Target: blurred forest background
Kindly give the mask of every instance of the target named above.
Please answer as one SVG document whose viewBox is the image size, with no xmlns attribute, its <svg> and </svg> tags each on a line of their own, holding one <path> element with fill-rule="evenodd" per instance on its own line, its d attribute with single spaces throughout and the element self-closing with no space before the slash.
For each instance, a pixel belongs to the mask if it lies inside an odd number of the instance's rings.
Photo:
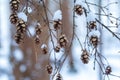
<svg viewBox="0 0 120 80">
<path fill-rule="evenodd" d="M 25 35 L 24 43 L 22 44 L 17 44 L 14 39 L 14 36 L 16 32 L 16 28 L 15 25 L 11 24 L 10 21 L 10 16 L 12 12 L 11 10 L 10 1 L 8 0 L 0 0 L 0 80 L 60 80 L 62 79 L 57 79 L 55 78 L 59 76 L 51 77 L 59 73 L 61 74 L 63 80 L 74 80 L 78 79 L 89 80 L 89 79 L 94 80 L 120 80 L 120 25 L 120 0 L 81 0 L 83 1 L 77 0 L 44 0 L 45 7 L 43 4 L 42 0 L 20 0 L 19 8 L 18 13 L 17 11 L 19 17 L 24 19 L 27 23 L 28 30 L 29 30 Z M 87 31 L 87 20 L 99 20 L 97 23 L 97 30 L 99 30 L 100 34 L 100 41 L 97 48 L 99 52 L 103 57 L 102 58 L 98 58 L 98 64 L 96 58 L 91 52 L 91 54 L 90 59 L 88 64 L 84 64 L 81 60 L 82 49 L 80 45 L 85 48 L 89 48 L 89 46 L 86 47 L 84 42 L 86 37 Z M 50 23 L 49 27 L 53 26 L 52 21 L 53 23 L 52 17 L 53 19 L 54 14 L 57 10 L 61 10 L 62 12 L 62 33 L 64 33 L 68 39 L 68 43 L 67 47 L 63 48 L 64 54 L 63 52 L 59 53 L 55 53 L 52 49 L 55 48 L 51 45 L 53 45 L 50 34 L 48 31 L 48 27 L 45 27 Z M 78 18 L 75 18 L 75 23 L 77 26 L 75 32 L 77 34 L 76 38 L 71 35 L 75 33 L 73 30 L 75 25 L 73 24 L 74 19 L 74 1 L 80 1 L 80 3 L 90 14 L 86 13 L 88 14 L 88 18 L 86 18 L 85 12 L 80 16 L 76 14 L 75 15 Z M 44 26 L 42 32 L 39 37 L 40 37 L 40 40 L 39 45 L 34 44 L 35 32 L 35 28 L 38 22 L 42 26 Z M 112 71 L 110 75 L 103 74 L 101 67 L 102 67 L 104 71 L 106 66 L 110 66 L 112 69 Z M 53 71 L 52 75 L 47 73 L 46 66 L 50 64 L 53 66 Z M 47 54 L 43 54 L 41 47 L 43 44 L 47 44 L 48 50 Z M 54 33 L 55 35 L 61 31 L 55 32 L 54 30 L 52 35 L 53 41 L 53 43 L 54 41 L 56 46 L 57 42 L 54 38 Z M 44 9 L 46 7 L 47 14 L 48 18 L 49 21 L 45 20 L 46 16 Z M 56 71 L 56 66 L 58 66 L 61 65 L 60 70 Z M 90 51 L 94 52 L 94 48 L 90 47 Z M 100 20 L 102 24 L 99 23 Z M 36 56 L 37 53 L 37 58 Z"/>
</svg>

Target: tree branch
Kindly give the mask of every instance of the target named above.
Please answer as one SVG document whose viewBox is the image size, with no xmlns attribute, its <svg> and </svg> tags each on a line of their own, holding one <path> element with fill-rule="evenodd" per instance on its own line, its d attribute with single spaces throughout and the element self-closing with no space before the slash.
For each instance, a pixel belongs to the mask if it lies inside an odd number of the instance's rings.
<svg viewBox="0 0 120 80">
<path fill-rule="evenodd" d="M 95 18 L 97 22 L 103 26 L 105 28 L 111 33 L 113 34 L 111 35 L 114 35 L 120 42 L 120 38 L 111 30 L 105 25 L 99 21 L 99 20 Z"/>
</svg>

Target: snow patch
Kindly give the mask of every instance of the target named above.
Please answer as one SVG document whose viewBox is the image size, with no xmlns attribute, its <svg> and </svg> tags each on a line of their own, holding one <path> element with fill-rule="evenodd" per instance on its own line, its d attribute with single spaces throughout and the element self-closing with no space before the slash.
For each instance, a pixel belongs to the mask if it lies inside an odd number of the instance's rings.
<svg viewBox="0 0 120 80">
<path fill-rule="evenodd" d="M 18 49 L 17 48 L 14 52 L 14 58 L 18 61 L 22 61 L 23 60 L 23 56 L 22 52 Z"/>
<path fill-rule="evenodd" d="M 11 71 L 11 65 L 8 58 L 6 57 L 0 57 L 0 69 L 3 70 L 7 71 Z"/>
<path fill-rule="evenodd" d="M 87 16 L 87 22 L 94 21 L 95 21 L 96 15 L 95 17 L 95 13 L 91 12 L 89 12 Z"/>
<path fill-rule="evenodd" d="M 32 36 L 35 35 L 35 29 L 32 25 L 31 27 L 30 25 L 29 30 Z M 29 32 L 28 35 L 30 35 Z"/>
<path fill-rule="evenodd" d="M 20 18 L 24 20 L 26 23 L 27 21 L 27 15 L 23 12 L 19 12 L 18 14 L 18 18 Z"/>
<path fill-rule="evenodd" d="M 41 26 L 40 23 L 37 23 L 37 26 Z"/>
<path fill-rule="evenodd" d="M 25 72 L 27 68 L 26 65 L 21 65 L 19 69 L 20 69 L 21 72 Z"/>
<path fill-rule="evenodd" d="M 28 7 L 27 9 L 28 13 L 31 13 L 32 11 L 31 7 Z"/>
<path fill-rule="evenodd" d="M 62 20 L 62 14 L 61 10 L 57 10 L 54 14 L 53 19 L 55 21 Z"/>
<path fill-rule="evenodd" d="M 5 74 L 1 75 L 0 76 L 0 80 L 9 80 L 9 76 Z"/>
<path fill-rule="evenodd" d="M 88 36 L 90 37 L 93 36 L 97 36 L 99 39 L 100 35 L 100 32 L 97 30 L 92 30 L 89 34 Z"/>
<path fill-rule="evenodd" d="M 87 9 L 87 6 L 85 2 L 84 4 L 84 0 L 76 0 L 75 5 L 80 5 L 86 9 Z"/>
<path fill-rule="evenodd" d="M 41 49 L 47 48 L 47 45 L 46 44 L 42 44 Z"/>
</svg>

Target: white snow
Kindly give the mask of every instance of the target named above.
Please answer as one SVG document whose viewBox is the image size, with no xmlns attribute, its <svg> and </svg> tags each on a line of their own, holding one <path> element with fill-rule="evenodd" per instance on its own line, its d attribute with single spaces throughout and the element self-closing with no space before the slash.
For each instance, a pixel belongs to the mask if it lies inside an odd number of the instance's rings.
<svg viewBox="0 0 120 80">
<path fill-rule="evenodd" d="M 19 69 L 20 69 L 21 72 L 25 72 L 27 68 L 26 65 L 21 65 Z"/>
<path fill-rule="evenodd" d="M 31 26 L 28 28 L 32 36 L 35 35 L 35 28 L 32 26 Z M 30 35 L 29 32 L 28 35 Z"/>
<path fill-rule="evenodd" d="M 62 14 L 61 10 L 57 10 L 54 14 L 53 19 L 55 21 L 62 20 Z"/>
<path fill-rule="evenodd" d="M 99 39 L 100 35 L 100 32 L 97 30 L 92 30 L 88 35 L 89 37 L 93 36 L 97 36 Z"/>
<path fill-rule="evenodd" d="M 27 9 L 28 13 L 31 13 L 32 11 L 31 7 L 28 7 Z"/>
<path fill-rule="evenodd" d="M 84 0 L 76 0 L 75 5 L 80 5 L 86 9 L 87 11 L 87 6 L 84 2 Z"/>
<path fill-rule="evenodd" d="M 27 15 L 23 12 L 19 12 L 18 14 L 18 18 L 20 18 L 24 20 L 26 23 L 27 21 Z"/>
<path fill-rule="evenodd" d="M 9 18 L 10 12 L 9 13 L 9 8 L 8 4 L 9 6 L 9 1 L 7 0 L 0 0 L 0 80 L 11 80 L 8 78 L 12 77 L 8 74 L 11 74 L 12 70 L 10 60 L 10 53 L 11 55 L 10 50 L 10 46 L 11 40 L 10 38 L 11 34 L 11 30 L 10 32 L 11 26 L 9 24 Z"/>
<path fill-rule="evenodd" d="M 78 3 L 79 5 L 82 4 L 82 0 L 76 0 L 75 4 L 77 5 Z"/>
<path fill-rule="evenodd" d="M 90 11 L 87 15 L 87 22 L 94 21 L 95 21 L 96 16 L 95 13 L 91 12 Z"/>
<path fill-rule="evenodd" d="M 0 55 L 0 69 L 6 71 L 10 72 L 11 70 L 11 66 L 9 65 L 11 65 L 8 58 L 6 57 L 1 57 Z"/>
<path fill-rule="evenodd" d="M 9 79 L 8 75 L 4 74 L 3 74 L 1 75 L 0 76 L 0 80 L 9 80 Z"/>
<path fill-rule="evenodd" d="M 40 23 L 37 23 L 37 26 L 41 26 Z"/>
<path fill-rule="evenodd" d="M 46 44 L 42 44 L 41 49 L 47 48 L 47 45 Z"/>
<path fill-rule="evenodd" d="M 100 72 L 96 72 L 99 70 L 94 71 L 92 70 L 93 66 L 93 63 L 92 62 L 87 65 L 85 65 L 81 64 L 81 62 L 79 58 L 80 54 L 80 48 L 79 48 L 76 46 L 77 44 L 75 46 L 75 51 L 73 55 L 74 55 L 74 63 L 77 70 L 77 72 L 75 73 L 68 72 L 69 68 L 68 61 L 65 61 L 65 62 L 61 71 L 61 75 L 62 75 L 64 80 L 71 80 L 80 79 L 89 80 L 91 78 L 93 80 L 97 80 L 99 79 L 98 74 Z M 102 46 L 103 48 L 103 53 L 101 54 L 105 54 L 105 58 L 106 56 L 108 60 L 112 66 L 113 71 L 112 69 L 113 74 L 119 75 L 120 73 L 119 67 L 120 65 L 119 63 L 120 53 L 116 54 L 117 50 L 120 50 L 120 48 L 118 44 L 120 43 L 115 41 L 117 40 L 113 38 L 115 37 L 113 37 L 109 36 L 109 32 L 107 30 L 103 31 L 102 29 L 102 34 L 104 34 L 102 38 L 103 42 Z M 5 15 L 1 15 L 1 20 L 5 22 L 1 22 L 2 24 L 0 25 L 4 27 L 1 27 L 1 32 L 2 30 L 1 35 L 3 36 L 2 39 L 3 37 L 1 44 L 2 44 L 2 48 L 0 48 L 1 49 L 0 52 L 1 52 L 0 55 L 0 69 L 4 70 L 9 69 L 10 71 L 11 64 L 9 63 L 9 59 L 8 57 L 10 53 L 9 51 L 9 47 L 8 45 L 10 44 L 8 40 L 10 39 L 8 38 L 10 33 L 9 32 L 9 28 L 6 21 L 6 17 L 5 17 L 8 10 L 3 10 L 5 7 L 6 6 L 2 6 L 0 9 L 1 9 L 4 11 L 0 11 L 0 13 L 2 13 Z M 78 24 L 79 22 L 78 26 L 80 26 L 80 29 L 81 31 L 77 28 L 78 31 L 82 33 L 78 34 L 78 36 L 81 36 L 80 39 L 82 42 L 81 38 L 84 37 L 85 30 L 84 27 L 85 25 L 83 24 L 86 24 L 83 19 L 84 19 L 82 15 L 82 19 L 81 17 L 77 20 L 75 21 L 79 21 Z M 14 79 L 10 79 L 8 78 L 12 77 L 7 74 L 5 74 L 1 73 L 0 76 L 0 80 L 12 80 Z M 93 35 L 95 36 L 97 36 L 95 35 L 100 36 L 100 32 L 95 30 L 89 33 L 89 36 L 93 36 Z M 88 21 L 94 21 L 95 19 L 95 18 L 94 14 L 93 14 L 88 17 Z M 120 78 L 112 77 L 110 75 L 110 80 L 119 80 Z M 117 14 L 117 11 L 113 8 L 115 7 L 109 7 L 110 11 L 114 12 L 116 11 Z M 23 65 L 19 67 L 24 71 L 27 68 L 25 67 L 27 66 Z M 102 19 L 103 23 L 107 24 L 108 25 L 107 21 L 102 16 Z M 105 4 L 109 2 L 107 0 L 103 0 L 102 5 L 103 3 Z M 27 77 L 23 80 L 31 80 L 29 79 L 31 78 Z M 58 16 L 56 16 L 54 15 L 57 20 L 60 18 L 60 15 L 59 16 L 59 18 L 57 18 Z M 2 3 L 2 5 L 6 5 L 7 4 Z M 8 1 L 6 0 L 0 0 L 1 1 Z M 77 3 L 81 0 L 76 0 L 79 1 L 75 3 Z M 61 15 L 61 19 L 62 19 L 62 13 Z M 80 21 L 82 24 L 82 25 L 79 23 Z M 7 45 L 8 46 L 3 46 L 3 45 Z M 9 74 L 11 73 L 8 70 Z M 43 43 L 43 47 L 45 46 Z M 3 54 L 4 54 L 6 55 L 3 56 Z M 52 7 L 52 8 L 56 9 L 53 7 Z M 110 45 L 107 44 L 111 43 L 110 44 Z M 92 8 L 91 10 L 93 11 Z M 7 39 L 7 44 L 6 42 Z M 109 0 L 111 1 L 113 0 Z M 56 14 L 58 15 L 58 13 Z M 28 63 L 30 63 L 29 61 Z M 108 80 L 107 78 L 106 80 Z M 1 55 L 2 54 L 2 57 Z"/>
<path fill-rule="evenodd" d="M 16 60 L 17 61 L 22 61 L 23 59 L 23 55 L 21 51 L 22 50 L 16 49 L 14 52 L 14 57 Z"/>
</svg>

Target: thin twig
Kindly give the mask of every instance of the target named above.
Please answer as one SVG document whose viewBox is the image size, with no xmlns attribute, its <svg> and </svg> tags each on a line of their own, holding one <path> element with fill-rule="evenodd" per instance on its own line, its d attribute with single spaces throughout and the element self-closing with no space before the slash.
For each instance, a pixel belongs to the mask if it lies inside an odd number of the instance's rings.
<svg viewBox="0 0 120 80">
<path fill-rule="evenodd" d="M 105 8 L 113 4 L 117 4 L 119 2 L 113 2 L 109 3 L 105 6 L 103 7 Z"/>
<path fill-rule="evenodd" d="M 112 18 L 120 21 L 120 19 L 115 17 L 108 14 L 104 14 L 96 13 L 94 14 L 102 16 L 111 17 Z"/>
<path fill-rule="evenodd" d="M 111 35 L 114 35 L 120 42 L 120 38 L 112 31 L 105 25 L 99 21 L 99 20 L 95 18 L 98 23 L 99 23 L 111 33 L 113 34 Z"/>
<path fill-rule="evenodd" d="M 85 1 L 85 2 L 88 8 L 89 12 L 91 11 L 90 8 L 90 6 L 88 5 L 86 0 Z"/>
<path fill-rule="evenodd" d="M 112 74 L 109 75 L 120 78 L 120 76 Z"/>
<path fill-rule="evenodd" d="M 47 24 L 48 29 L 49 29 L 51 41 L 53 46 L 53 48 L 55 48 L 54 41 L 52 37 L 52 33 L 50 28 L 49 21 L 47 13 L 47 9 L 45 4 L 44 1 L 45 0 L 42 0 L 44 10 L 46 18 Z M 56 67 L 56 55 L 54 51 L 54 57 L 55 61 L 54 65 L 55 63 L 55 69 Z"/>
<path fill-rule="evenodd" d="M 88 6 L 89 4 L 92 5 L 99 7 L 103 12 L 105 15 L 106 13 L 102 6 L 89 2 L 85 1 L 85 2 Z"/>
<path fill-rule="evenodd" d="M 34 42 L 34 37 L 32 40 L 35 51 L 35 56 L 36 62 L 37 64 L 37 60 L 38 54 L 37 49 Z M 31 38 L 32 36 L 30 32 L 28 28 L 27 30 L 29 34 Z"/>
<path fill-rule="evenodd" d="M 79 43 L 82 50 L 84 49 L 82 46 L 82 44 L 80 40 L 76 34 L 75 35 Z"/>
</svg>

